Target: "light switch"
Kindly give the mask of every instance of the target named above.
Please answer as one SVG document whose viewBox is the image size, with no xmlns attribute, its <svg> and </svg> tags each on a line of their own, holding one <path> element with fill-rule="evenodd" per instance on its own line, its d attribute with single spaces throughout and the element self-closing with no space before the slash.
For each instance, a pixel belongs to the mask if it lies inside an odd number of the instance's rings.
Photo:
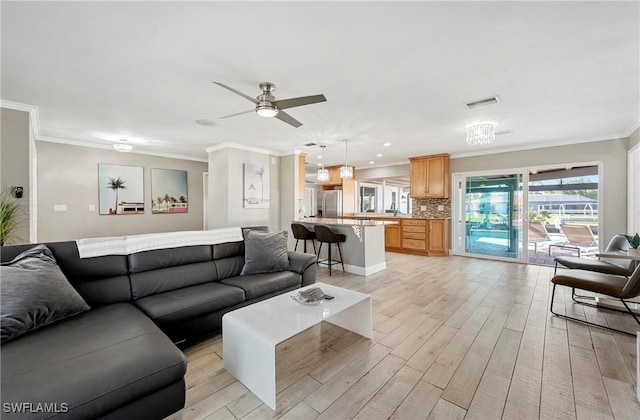
<svg viewBox="0 0 640 420">
<path fill-rule="evenodd" d="M 89 212 L 95 212 L 95 205 L 91 204 L 87 207 L 89 207 Z"/>
<path fill-rule="evenodd" d="M 65 204 L 55 204 L 53 207 L 53 211 L 56 212 L 66 212 L 67 210 L 67 205 Z"/>
<path fill-rule="evenodd" d="M 425 211 L 427 210 L 427 206 L 425 205 L 421 205 L 420 207 L 420 211 Z"/>
<path fill-rule="evenodd" d="M 444 205 L 438 205 L 437 210 L 440 211 L 444 211 Z"/>
</svg>

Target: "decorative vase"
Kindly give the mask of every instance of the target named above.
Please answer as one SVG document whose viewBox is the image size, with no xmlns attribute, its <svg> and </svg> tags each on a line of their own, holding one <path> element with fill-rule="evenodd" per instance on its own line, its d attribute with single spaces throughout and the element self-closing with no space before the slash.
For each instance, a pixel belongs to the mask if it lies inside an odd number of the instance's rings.
<svg viewBox="0 0 640 420">
<path fill-rule="evenodd" d="M 640 248 L 629 248 L 628 251 L 628 255 L 633 256 L 640 256 Z"/>
</svg>

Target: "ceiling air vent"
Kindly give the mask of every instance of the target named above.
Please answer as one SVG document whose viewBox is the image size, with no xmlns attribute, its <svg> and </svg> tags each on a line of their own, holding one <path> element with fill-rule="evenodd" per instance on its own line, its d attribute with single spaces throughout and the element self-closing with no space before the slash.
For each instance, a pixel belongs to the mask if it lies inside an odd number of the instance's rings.
<svg viewBox="0 0 640 420">
<path fill-rule="evenodd" d="M 310 147 L 315 146 L 318 144 L 311 142 L 306 144 L 303 146 Z"/>
<path fill-rule="evenodd" d="M 468 109 L 472 109 L 480 107 L 485 106 L 496 104 L 500 102 L 500 98 L 497 96 L 487 98 L 467 103 L 465 105 Z"/>
</svg>

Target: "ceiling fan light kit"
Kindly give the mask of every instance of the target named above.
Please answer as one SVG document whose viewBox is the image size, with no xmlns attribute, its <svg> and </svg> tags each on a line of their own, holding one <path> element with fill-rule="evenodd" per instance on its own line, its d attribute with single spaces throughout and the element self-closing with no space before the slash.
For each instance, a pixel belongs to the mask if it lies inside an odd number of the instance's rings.
<svg viewBox="0 0 640 420">
<path fill-rule="evenodd" d="M 259 116 L 268 118 L 276 116 L 278 114 L 279 110 L 271 105 L 262 104 L 258 104 L 255 109 L 256 112 Z"/>
<path fill-rule="evenodd" d="M 472 145 L 483 145 L 492 143 L 495 139 L 495 131 L 496 123 L 490 122 L 482 122 L 480 123 L 475 123 L 471 125 L 466 128 L 466 140 L 467 144 Z"/>
</svg>

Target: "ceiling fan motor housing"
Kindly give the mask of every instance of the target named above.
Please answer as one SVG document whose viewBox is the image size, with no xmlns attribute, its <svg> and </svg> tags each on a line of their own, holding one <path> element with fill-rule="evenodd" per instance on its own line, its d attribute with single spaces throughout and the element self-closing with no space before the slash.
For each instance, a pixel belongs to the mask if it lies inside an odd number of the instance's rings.
<svg viewBox="0 0 640 420">
<path fill-rule="evenodd" d="M 256 113 L 261 116 L 266 117 L 272 117 L 278 114 L 278 109 L 272 102 L 276 100 L 275 96 L 271 94 L 276 88 L 275 84 L 268 82 L 261 82 L 259 86 L 263 93 L 255 98 L 259 101 L 255 108 Z"/>
</svg>

